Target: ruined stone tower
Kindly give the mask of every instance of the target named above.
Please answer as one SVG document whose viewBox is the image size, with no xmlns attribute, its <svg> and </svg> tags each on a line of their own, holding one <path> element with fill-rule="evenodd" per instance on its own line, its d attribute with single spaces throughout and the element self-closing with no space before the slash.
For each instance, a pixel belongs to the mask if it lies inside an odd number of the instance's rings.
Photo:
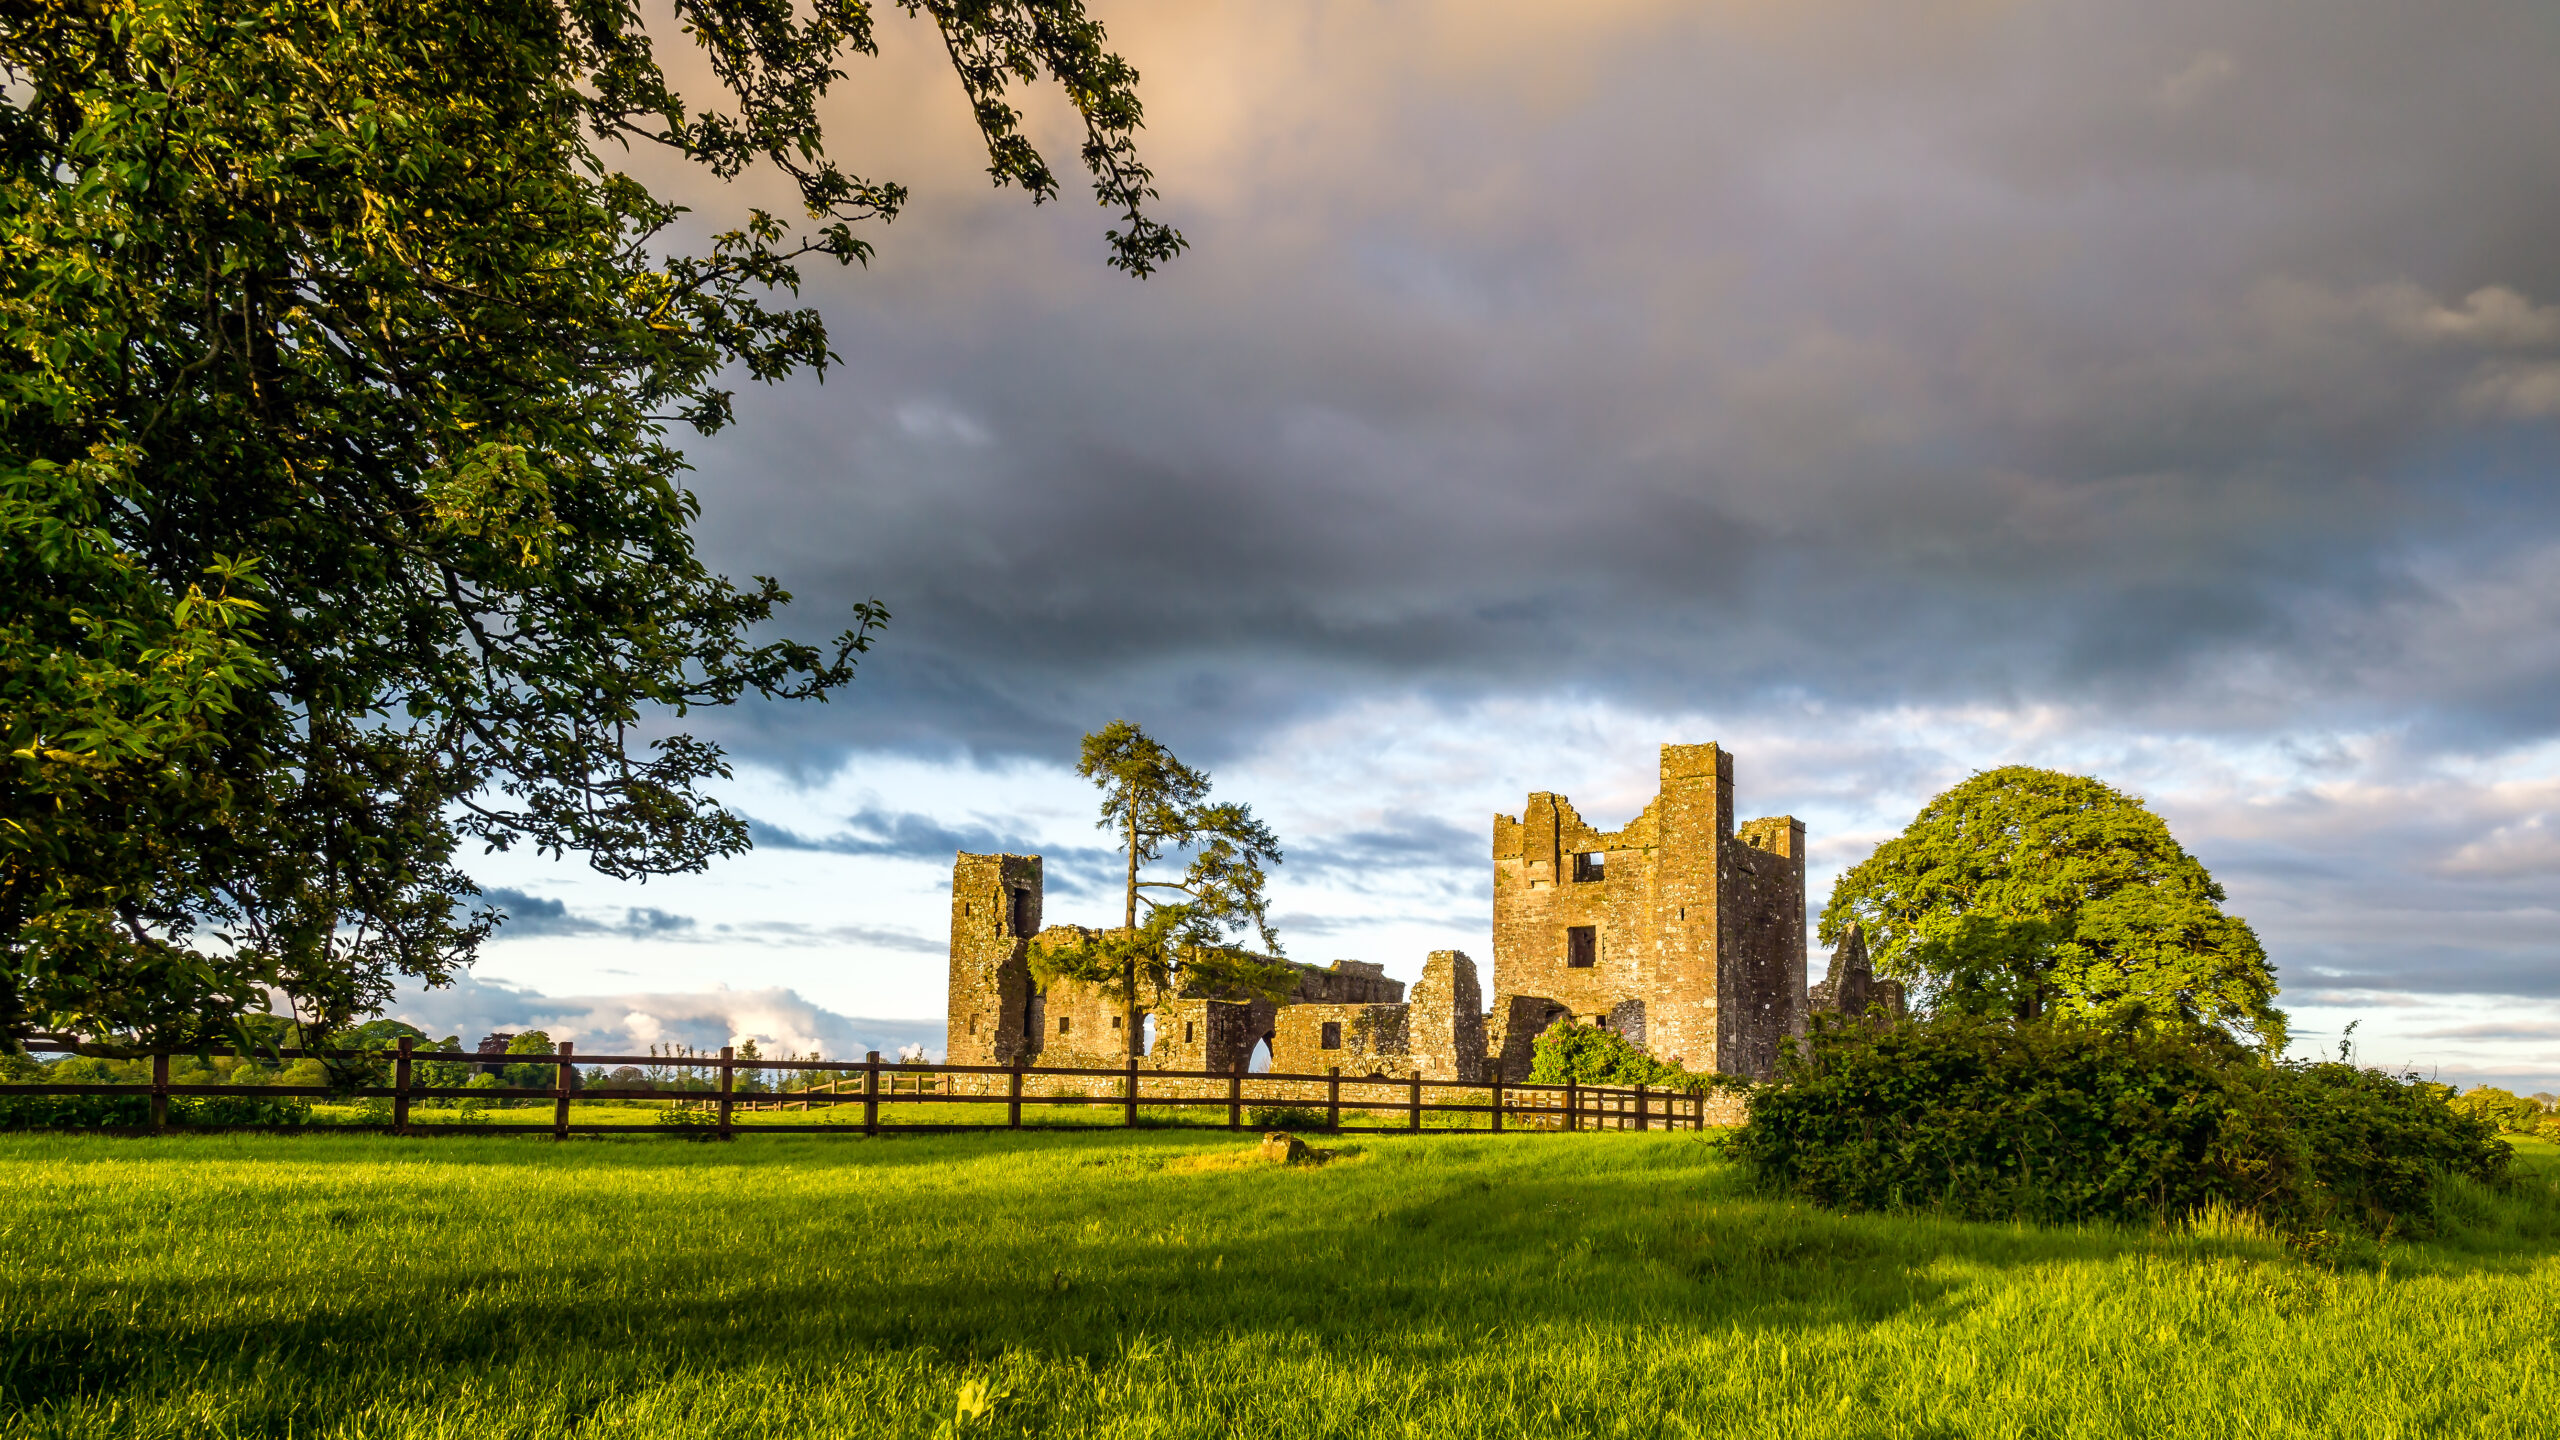
<svg viewBox="0 0 2560 1440">
<path fill-rule="evenodd" d="M 1038 1054 L 1043 1023 L 1041 999 L 1028 968 L 1028 940 L 1041 929 L 1042 863 L 1040 856 L 957 855 L 953 872 L 946 1052 L 949 1063 L 1003 1065 Z"/>
<path fill-rule="evenodd" d="M 1520 817 L 1494 817 L 1494 986 L 1498 1012 L 1504 996 L 1545 996 L 1578 1019 L 1615 1028 L 1659 1059 L 1694 1070 L 1768 1077 L 1787 1037 L 1802 1033 L 1806 1010 L 1804 825 L 1790 816 L 1734 822 L 1732 757 L 1715 744 L 1662 746 L 1659 794 L 1634 821 L 1615 833 L 1594 830 L 1559 794 L 1532 793 Z"/>
</svg>

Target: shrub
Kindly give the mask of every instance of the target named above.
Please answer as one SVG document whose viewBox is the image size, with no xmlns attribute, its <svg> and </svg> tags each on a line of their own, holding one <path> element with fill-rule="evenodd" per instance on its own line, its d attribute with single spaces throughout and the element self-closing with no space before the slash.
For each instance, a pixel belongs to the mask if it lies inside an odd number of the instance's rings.
<svg viewBox="0 0 2560 1440">
<path fill-rule="evenodd" d="M 1844 1210 L 1929 1207 L 1971 1218 L 2064 1222 L 2182 1216 L 2216 1206 L 2249 1213 L 2277 1228 L 2301 1236 L 2343 1227 L 2381 1236 L 2431 1232 L 2438 1176 L 2499 1177 L 2510 1153 L 2489 1122 L 2455 1112 L 2437 1088 L 2339 1063 L 2270 1063 L 2217 1035 L 2133 1026 L 2101 1029 L 2065 1020 L 2018 1023 L 1944 1015 L 1880 1028 L 1818 1016 L 1808 1044 L 1785 1061 L 1780 1082 L 1751 1092 L 1748 1121 L 1727 1143 L 1763 1183 Z"/>
<path fill-rule="evenodd" d="M 1326 1112 L 1301 1106 L 1265 1106 L 1247 1107 L 1245 1114 L 1246 1125 L 1254 1129 L 1288 1131 L 1324 1131 L 1327 1127 Z"/>
<path fill-rule="evenodd" d="M 1534 1042 L 1532 1067 L 1526 1083 L 1628 1086 L 1641 1085 L 1699 1090 L 1713 1084 L 1712 1078 L 1694 1074 L 1656 1060 L 1615 1030 L 1559 1019 L 1542 1032 Z"/>
<path fill-rule="evenodd" d="M 149 1098 L 145 1096 L 109 1095 L 0 1095 L 0 1129 L 87 1129 L 149 1126 L 150 1120 Z"/>
<path fill-rule="evenodd" d="M 224 1095 L 195 1097 L 174 1097 L 169 1104 L 172 1122 L 212 1126 L 296 1126 L 308 1124 L 312 1118 L 312 1107 L 306 1100 L 290 1097 L 271 1098 L 252 1096 Z"/>
<path fill-rule="evenodd" d="M 150 1099 L 141 1095 L 0 1096 L 0 1129 L 64 1129 L 147 1128 L 150 1123 Z M 169 1120 L 177 1125 L 301 1125 L 310 1122 L 311 1106 L 299 1100 L 240 1096 L 171 1097 Z"/>
</svg>

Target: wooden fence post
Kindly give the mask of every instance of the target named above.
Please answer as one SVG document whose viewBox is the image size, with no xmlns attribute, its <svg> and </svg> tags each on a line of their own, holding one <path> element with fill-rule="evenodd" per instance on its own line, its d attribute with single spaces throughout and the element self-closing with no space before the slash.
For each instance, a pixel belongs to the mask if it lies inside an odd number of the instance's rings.
<svg viewBox="0 0 2560 1440">
<path fill-rule="evenodd" d="M 1648 1129 L 1647 1098 L 1647 1087 L 1640 1082 L 1635 1088 L 1635 1129 L 1642 1133 Z"/>
<path fill-rule="evenodd" d="M 165 1054 L 154 1054 L 152 1070 L 152 1091 L 150 1099 L 150 1124 L 156 1133 L 167 1129 L 169 1074 L 169 1057 Z"/>
<path fill-rule="evenodd" d="M 1021 1126 L 1022 1100 L 1025 1061 L 1018 1056 L 1009 1075 L 1007 1125 L 1016 1129 Z"/>
<path fill-rule="evenodd" d="M 1240 1059 L 1235 1070 L 1231 1071 L 1228 1077 L 1228 1111 L 1227 1128 L 1232 1131 L 1241 1129 L 1241 1083 L 1245 1061 Z"/>
<path fill-rule="evenodd" d="M 1124 1126 L 1134 1127 L 1137 1122 L 1138 1096 L 1138 1058 L 1134 1049 L 1127 1058 L 1124 1085 Z"/>
<path fill-rule="evenodd" d="M 1422 1080 L 1418 1073 L 1409 1078 L 1409 1130 L 1419 1131 L 1422 1127 Z"/>
<path fill-rule="evenodd" d="M 734 1046 L 723 1046 L 720 1052 L 718 1069 L 717 1134 L 723 1141 L 732 1139 L 734 1135 L 732 1115 L 734 1080 Z"/>
<path fill-rule="evenodd" d="M 880 1053 L 871 1050 L 866 1056 L 866 1066 L 864 1078 L 864 1129 L 867 1136 L 876 1136 L 878 1132 Z"/>
<path fill-rule="evenodd" d="M 1568 1131 L 1579 1130 L 1579 1094 L 1577 1084 L 1572 1078 L 1568 1077 L 1565 1088 L 1563 1128 Z"/>
<path fill-rule="evenodd" d="M 410 1095 L 414 1038 L 402 1036 L 398 1042 L 394 1069 L 393 1126 L 395 1133 L 408 1134 L 410 1126 Z"/>
<path fill-rule="evenodd" d="M 565 1140 L 568 1135 L 569 1113 L 576 1073 L 573 1057 L 574 1045 L 570 1042 L 561 1042 L 556 1050 L 560 1061 L 555 1067 L 555 1110 L 553 1122 L 553 1132 L 556 1140 Z"/>
<path fill-rule="evenodd" d="M 1340 1109 L 1339 1093 L 1340 1085 L 1340 1072 L 1338 1065 L 1327 1067 L 1327 1128 L 1329 1132 L 1339 1131 Z"/>
<path fill-rule="evenodd" d="M 1502 1082 L 1500 1073 L 1497 1069 L 1490 1083 L 1490 1130 L 1497 1132 L 1502 1129 Z"/>
</svg>

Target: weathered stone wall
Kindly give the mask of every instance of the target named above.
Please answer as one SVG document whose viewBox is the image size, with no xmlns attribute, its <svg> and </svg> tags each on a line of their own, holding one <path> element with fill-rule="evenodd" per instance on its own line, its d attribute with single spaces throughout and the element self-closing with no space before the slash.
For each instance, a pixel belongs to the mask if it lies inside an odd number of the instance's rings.
<svg viewBox="0 0 2560 1440">
<path fill-rule="evenodd" d="M 1808 992 L 1809 1009 L 1863 1017 L 1876 1008 L 1887 1021 L 1907 1015 L 1907 999 L 1901 982 L 1874 977 L 1867 952 L 1861 927 L 1853 923 L 1847 928 L 1832 952 L 1825 980 Z"/>
<path fill-rule="evenodd" d="M 1803 1034 L 1806 958 L 1805 944 L 1804 825 L 1790 816 L 1746 822 L 1726 849 L 1721 906 L 1729 939 L 1719 964 L 1719 1070 L 1765 1079 L 1775 1075 L 1778 1058 L 1789 1037 Z"/>
<path fill-rule="evenodd" d="M 1733 769 L 1731 756 L 1716 745 L 1662 745 L 1659 755 L 1660 792 L 1654 803 L 1661 856 L 1650 909 L 1656 955 L 1643 990 L 1628 997 L 1646 1001 L 1647 1051 L 1666 1062 L 1705 1072 L 1720 1066 L 1720 957 L 1729 941 L 1729 918 L 1723 914 L 1720 872 L 1734 833 Z"/>
<path fill-rule="evenodd" d="M 1487 1042 L 1482 999 L 1473 961 L 1461 951 L 1432 951 L 1412 994 L 1408 1024 L 1413 1064 L 1425 1078 L 1477 1082 L 1485 1078 Z"/>
<path fill-rule="evenodd" d="M 1525 1080 L 1534 1062 L 1534 1040 L 1554 1021 L 1571 1013 L 1552 999 L 1534 995 L 1498 995 L 1486 1022 L 1486 1079 L 1516 1082 Z"/>
<path fill-rule="evenodd" d="M 1336 960 L 1328 967 L 1321 968 L 1290 961 L 1301 974 L 1288 1004 L 1398 1004 L 1405 999 L 1403 983 L 1387 977 L 1383 964 L 1350 960 Z"/>
<path fill-rule="evenodd" d="M 1042 994 L 1041 1063 L 1056 1066 L 1120 1068 L 1125 1065 L 1134 1048 L 1125 1003 L 1099 987 L 1068 979 L 1051 982 Z M 1064 947 L 1093 940 L 1100 933 L 1081 926 L 1055 925 L 1038 932 L 1033 945 Z"/>
<path fill-rule="evenodd" d="M 1365 1004 L 1290 1004 L 1279 1009 L 1272 1041 L 1272 1070 L 1282 1073 L 1322 1074 L 1330 1067 L 1338 1067 L 1347 1075 L 1408 1076 L 1414 1071 L 1408 1026 L 1408 1007 L 1401 1003 Z"/>
<path fill-rule="evenodd" d="M 1596 831 L 1560 795 L 1533 793 L 1519 818 L 1494 817 L 1494 990 L 1501 995 L 1550 997 L 1578 1020 L 1620 1029 L 1658 1058 L 1689 1068 L 1767 1077 L 1787 1036 L 1801 1033 L 1804 1020 L 1804 826 L 1788 816 L 1735 824 L 1732 756 L 1714 744 L 1660 748 L 1660 792 L 1639 816 L 1618 832 Z M 1487 1042 L 1499 1054 L 1519 1045 L 1499 1013 L 1489 1022 L 1507 1035 Z M 1574 931 L 1588 926 L 1593 944 L 1578 953 Z"/>
<path fill-rule="evenodd" d="M 1645 910 L 1656 864 L 1655 815 L 1651 808 L 1618 832 L 1601 832 L 1583 820 L 1564 796 L 1531 794 L 1520 818 L 1496 817 L 1494 848 L 1494 989 L 1499 993 L 1537 993 L 1549 996 L 1579 1018 L 1605 1017 L 1619 997 L 1643 989 L 1650 928 Z M 1589 930 L 1588 949 L 1577 953 L 1573 931 Z"/>
<path fill-rule="evenodd" d="M 1155 1013 L 1154 1042 L 1144 1062 L 1148 1068 L 1164 1070 L 1203 1070 L 1230 1072 L 1246 1069 L 1255 1043 L 1271 1031 L 1274 1007 L 1268 1003 L 1181 998 L 1167 1003 Z"/>
<path fill-rule="evenodd" d="M 955 859 L 952 888 L 946 1055 L 953 1064 L 1009 1064 L 1040 1052 L 1040 1007 L 1027 965 L 1027 941 L 1039 928 L 1042 897 L 1042 863 L 1039 856 L 959 854 Z"/>
</svg>

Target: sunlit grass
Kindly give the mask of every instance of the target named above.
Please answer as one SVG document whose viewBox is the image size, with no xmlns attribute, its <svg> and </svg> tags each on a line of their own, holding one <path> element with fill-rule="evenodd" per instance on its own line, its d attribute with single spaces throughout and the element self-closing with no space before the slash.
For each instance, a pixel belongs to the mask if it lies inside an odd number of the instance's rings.
<svg viewBox="0 0 2560 1440">
<path fill-rule="evenodd" d="M 1706 1141 L 1689 1135 L 1345 1137 L 1336 1162 L 1313 1170 L 1181 1163 L 1250 1143 L 1219 1131 L 1012 1135 L 594 1140 L 332 1136 L 0 1137 L 0 1339 L 9 1436 L 920 1436 L 929 1435 L 1398 1436 L 2514 1435 L 2552 1432 L 2560 1313 L 2560 1196 L 2552 1147 L 2524 1142 L 2527 1183 L 2504 1195 L 2457 1186 L 2447 1236 L 2324 1267 L 2301 1261 L 2240 1216 L 2151 1232 L 1968 1225 L 1915 1216 L 1836 1217 L 1752 1196 Z"/>
</svg>

